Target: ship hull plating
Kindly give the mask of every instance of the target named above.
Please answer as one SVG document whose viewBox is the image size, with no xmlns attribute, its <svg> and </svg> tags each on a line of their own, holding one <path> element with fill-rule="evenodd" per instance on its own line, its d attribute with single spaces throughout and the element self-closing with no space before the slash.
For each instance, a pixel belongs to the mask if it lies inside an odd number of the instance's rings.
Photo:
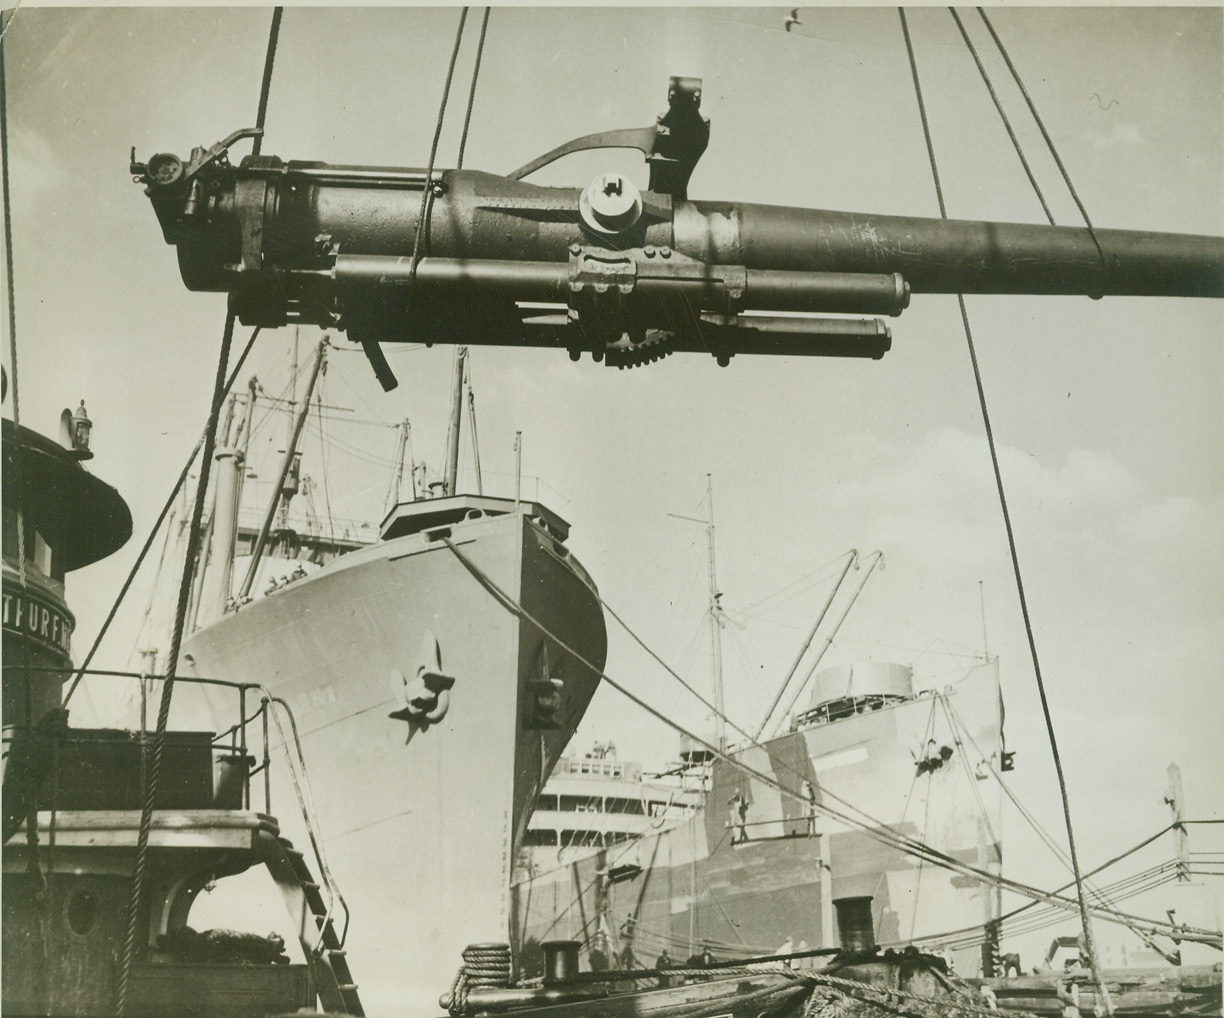
<svg viewBox="0 0 1224 1018">
<path fill-rule="evenodd" d="M 590 665 L 602 670 L 607 639 L 597 595 L 584 571 L 543 527 L 518 512 L 457 523 L 442 531 L 401 537 L 352 553 L 194 634 L 184 647 L 185 672 L 261 683 L 294 710 L 308 767 L 317 821 L 334 877 L 353 914 L 346 946 L 349 962 L 370 1013 L 407 1006 L 436 1008 L 469 942 L 508 939 L 508 891 L 512 859 L 535 796 L 593 694 L 599 676 L 545 636 L 535 624 L 513 613 L 464 565 L 464 559 Z M 404 716 L 405 690 L 426 669 L 454 677 L 444 717 L 428 725 Z M 553 727 L 539 725 L 538 679 L 561 679 L 559 703 L 547 716 Z M 303 831 L 289 831 L 296 844 L 307 844 Z"/>
</svg>

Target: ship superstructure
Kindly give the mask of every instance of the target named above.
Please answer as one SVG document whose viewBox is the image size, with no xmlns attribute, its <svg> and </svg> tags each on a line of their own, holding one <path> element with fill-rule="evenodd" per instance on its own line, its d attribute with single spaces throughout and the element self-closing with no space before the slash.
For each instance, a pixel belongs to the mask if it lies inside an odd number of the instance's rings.
<svg viewBox="0 0 1224 1018">
<path fill-rule="evenodd" d="M 671 780 L 646 777 L 639 762 L 619 760 L 613 743 L 596 743 L 593 749 L 583 754 L 568 754 L 560 758 L 537 800 L 519 858 L 519 869 L 528 874 L 548 869 L 601 848 L 608 848 L 685 819 L 704 801 L 702 776 L 674 775 Z"/>
<path fill-rule="evenodd" d="M 231 725 L 219 731 L 148 728 L 147 697 L 165 676 L 80 672 L 70 686 L 73 618 L 65 599 L 65 575 L 116 552 L 131 535 L 131 514 L 119 492 L 84 470 L 91 425 L 83 407 L 73 416 L 67 410 L 59 443 L 4 419 L 4 669 L 3 994 L 5 1015 L 256 1016 L 316 1007 L 358 1015 L 363 1013 L 340 943 L 342 935 L 333 884 L 283 835 L 273 811 L 272 750 L 268 736 L 273 703 L 259 684 L 209 678 L 219 712 Z M 293 963 L 280 936 L 194 928 L 193 906 L 201 892 L 237 874 L 260 869 L 283 895 L 298 942 Z M 67 705 L 79 681 L 134 688 L 140 725 L 106 728 L 69 727 Z M 164 763 L 164 780 L 153 783 L 154 759 Z"/>
<path fill-rule="evenodd" d="M 873 933 L 882 944 L 927 940 L 941 931 L 983 925 L 999 913 L 994 887 L 915 859 L 900 848 L 896 835 L 921 838 L 926 845 L 989 872 L 998 872 L 1001 859 L 1000 792 L 991 775 L 1011 765 L 1002 740 L 1002 707 L 996 661 L 969 668 L 959 680 L 946 688 L 915 691 L 909 667 L 878 662 L 829 667 L 817 673 L 809 707 L 796 715 L 787 734 L 697 766 L 708 769 L 709 790 L 694 815 L 518 883 L 516 931 L 522 943 L 546 938 L 555 927 L 583 916 L 573 934 L 603 950 L 600 937 L 611 937 L 610 950 L 649 962 L 665 948 L 674 959 L 696 954 L 704 943 L 725 956 L 768 953 L 780 946 L 837 947 L 832 901 L 843 898 L 870 898 Z M 967 974 L 978 968 L 980 952 L 958 951 L 957 970 Z M 827 818 L 824 806 L 854 814 L 855 826 Z"/>
</svg>

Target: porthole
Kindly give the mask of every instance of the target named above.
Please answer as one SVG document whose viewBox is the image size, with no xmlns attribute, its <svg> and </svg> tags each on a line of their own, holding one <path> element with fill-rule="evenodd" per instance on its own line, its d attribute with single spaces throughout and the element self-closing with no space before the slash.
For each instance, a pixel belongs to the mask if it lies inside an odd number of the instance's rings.
<svg viewBox="0 0 1224 1018">
<path fill-rule="evenodd" d="M 87 936 L 96 926 L 100 911 L 97 899 L 90 890 L 79 889 L 72 892 L 66 901 L 64 913 L 67 926 L 72 933 L 81 937 Z"/>
</svg>

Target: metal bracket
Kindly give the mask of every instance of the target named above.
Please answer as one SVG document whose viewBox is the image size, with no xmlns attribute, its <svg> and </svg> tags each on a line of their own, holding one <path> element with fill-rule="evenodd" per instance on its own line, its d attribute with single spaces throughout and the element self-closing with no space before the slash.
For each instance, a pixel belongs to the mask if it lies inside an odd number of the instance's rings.
<svg viewBox="0 0 1224 1018">
<path fill-rule="evenodd" d="M 683 199 L 687 197 L 687 185 L 692 172 L 708 144 L 710 121 L 699 113 L 702 79 L 674 76 L 670 79 L 668 95 L 669 109 L 650 127 L 599 132 L 578 138 L 557 147 L 507 175 L 510 180 L 519 180 L 567 155 L 577 152 L 601 149 L 629 148 L 641 150 L 651 168 L 649 190 Z"/>
<path fill-rule="evenodd" d="M 164 188 L 188 182 L 206 166 L 221 158 L 234 144 L 243 139 L 261 137 L 264 132 L 262 128 L 253 127 L 236 130 L 219 142 L 207 149 L 197 148 L 193 150 L 190 162 L 185 166 L 177 156 L 163 153 L 153 154 L 147 163 L 138 163 L 135 158 L 135 147 L 132 146 L 129 171 L 141 182 L 152 188 Z"/>
</svg>

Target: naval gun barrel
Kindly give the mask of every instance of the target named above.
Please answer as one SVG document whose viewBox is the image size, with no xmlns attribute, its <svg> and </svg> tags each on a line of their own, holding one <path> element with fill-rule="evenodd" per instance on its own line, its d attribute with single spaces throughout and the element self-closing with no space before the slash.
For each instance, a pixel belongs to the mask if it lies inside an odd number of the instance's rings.
<svg viewBox="0 0 1224 1018">
<path fill-rule="evenodd" d="M 679 195 L 638 191 L 627 177 L 606 173 L 584 190 L 546 187 L 476 170 L 435 171 L 322 164 L 252 155 L 233 167 L 223 151 L 237 134 L 207 151 L 198 148 L 188 163 L 164 154 L 131 167 L 154 205 L 167 242 L 177 247 L 182 279 L 191 290 L 229 292 L 245 325 L 275 326 L 293 321 L 344 329 L 367 348 L 388 340 L 561 346 L 575 356 L 585 350 L 625 367 L 678 348 L 711 352 L 722 362 L 741 352 L 881 356 L 891 344 L 885 323 L 803 317 L 815 314 L 901 314 L 913 293 L 1224 297 L 1224 239 L 1207 236 L 916 218 L 738 203 L 683 200 Z M 425 188 L 430 190 L 419 244 L 417 227 Z"/>
</svg>

